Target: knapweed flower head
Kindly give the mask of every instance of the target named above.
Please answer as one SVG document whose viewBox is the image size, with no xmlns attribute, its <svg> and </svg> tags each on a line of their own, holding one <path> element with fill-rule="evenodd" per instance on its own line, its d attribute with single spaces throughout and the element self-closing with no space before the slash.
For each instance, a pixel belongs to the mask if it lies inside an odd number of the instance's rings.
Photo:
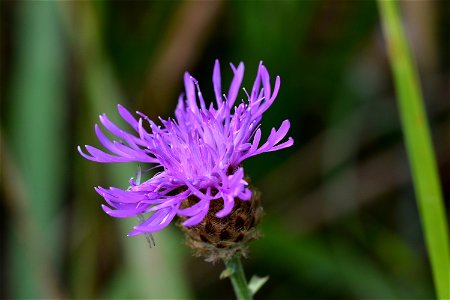
<svg viewBox="0 0 450 300">
<path fill-rule="evenodd" d="M 184 219 L 182 226 L 195 226 L 205 218 L 213 205 L 221 204 L 220 209 L 214 212 L 217 218 L 224 218 L 232 213 L 236 201 L 251 201 L 252 193 L 244 176 L 243 161 L 252 156 L 289 147 L 294 143 L 291 137 L 285 139 L 290 126 L 289 120 L 285 120 L 277 130 L 273 128 L 265 142 L 261 144 L 261 135 L 260 124 L 263 113 L 270 107 L 276 98 L 280 87 L 280 79 L 277 75 L 272 89 L 268 71 L 264 65 L 260 63 L 253 87 L 249 94 L 244 88 L 246 101 L 237 102 L 244 74 L 244 64 L 240 63 L 237 67 L 230 65 L 234 75 L 227 93 L 223 95 L 219 61 L 215 61 L 212 79 L 215 97 L 215 101 L 208 105 L 204 99 L 197 81 L 187 72 L 184 76 L 185 94 L 180 95 L 174 117 L 166 120 L 160 118 L 157 124 L 138 111 L 136 118 L 122 106 L 118 104 L 118 113 L 132 127 L 130 132 L 123 130 L 109 120 L 105 114 L 99 116 L 102 125 L 118 139 L 111 140 L 106 137 L 98 125 L 94 128 L 99 140 L 110 153 L 86 145 L 87 154 L 78 146 L 79 153 L 88 159 L 100 163 L 134 162 L 155 164 L 158 172 L 147 181 L 139 183 L 130 178 L 131 186 L 127 189 L 97 187 L 96 191 L 105 199 L 107 205 L 102 205 L 104 211 L 113 217 L 126 218 L 144 214 L 147 219 L 132 230 L 129 235 L 156 232 L 169 225 L 176 215 Z M 186 206 L 186 199 L 196 199 L 190 205 Z"/>
</svg>

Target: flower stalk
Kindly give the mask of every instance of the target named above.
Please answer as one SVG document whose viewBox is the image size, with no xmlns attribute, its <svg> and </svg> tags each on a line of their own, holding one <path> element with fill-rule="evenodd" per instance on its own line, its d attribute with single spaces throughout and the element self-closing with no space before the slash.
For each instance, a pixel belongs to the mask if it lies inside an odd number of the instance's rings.
<svg viewBox="0 0 450 300">
<path fill-rule="evenodd" d="M 249 288 L 245 275 L 239 254 L 236 254 L 229 259 L 224 261 L 226 268 L 225 272 L 226 276 L 230 277 L 235 294 L 238 300 L 248 300 L 252 299 L 252 294 Z"/>
</svg>

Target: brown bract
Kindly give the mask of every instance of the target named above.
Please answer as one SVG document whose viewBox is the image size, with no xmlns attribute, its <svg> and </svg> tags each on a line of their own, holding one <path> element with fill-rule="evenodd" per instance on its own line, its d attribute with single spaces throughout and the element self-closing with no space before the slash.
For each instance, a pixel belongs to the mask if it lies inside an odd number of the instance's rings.
<svg viewBox="0 0 450 300">
<path fill-rule="evenodd" d="M 247 201 L 243 201 L 239 199 L 235 199 L 235 205 L 232 212 L 225 217 L 221 218 L 216 217 L 215 214 L 223 208 L 223 200 L 219 199 L 211 201 L 211 205 L 208 213 L 201 223 L 195 226 L 186 227 L 181 224 L 187 218 L 180 218 L 176 224 L 186 235 L 186 244 L 194 250 L 194 256 L 202 257 L 209 262 L 215 262 L 219 260 L 226 260 L 238 252 L 245 257 L 247 253 L 247 246 L 248 242 L 259 238 L 260 235 L 256 228 L 263 214 L 263 209 L 260 203 L 260 192 L 253 190 L 253 195 L 251 200 Z M 190 207 L 198 202 L 198 197 L 191 196 L 182 202 L 182 208 Z"/>
</svg>

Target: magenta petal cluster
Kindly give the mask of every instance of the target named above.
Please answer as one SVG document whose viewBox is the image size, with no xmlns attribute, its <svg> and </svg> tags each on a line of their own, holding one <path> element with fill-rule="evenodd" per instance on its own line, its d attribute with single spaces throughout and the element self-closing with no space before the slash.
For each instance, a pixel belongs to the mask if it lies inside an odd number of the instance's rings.
<svg viewBox="0 0 450 300">
<path fill-rule="evenodd" d="M 231 64 L 234 75 L 227 93 L 222 92 L 219 60 L 215 61 L 212 80 L 216 102 L 207 105 L 200 90 L 198 83 L 188 72 L 184 76 L 185 94 L 180 95 L 175 112 L 175 119 L 160 119 L 159 126 L 139 111 L 136 118 L 122 106 L 118 105 L 119 115 L 133 128 L 128 132 L 120 128 L 109 120 L 106 115 L 100 115 L 100 123 L 118 139 L 110 141 L 97 124 L 94 128 L 99 140 L 109 152 L 105 152 L 91 146 L 86 146 L 86 153 L 78 146 L 79 152 L 87 159 L 102 163 L 125 162 L 154 163 L 159 171 L 151 179 L 139 184 L 130 179 L 131 187 L 125 190 L 112 187 L 108 189 L 99 187 L 95 190 L 104 198 L 107 204 L 102 206 L 104 211 L 113 217 L 124 218 L 145 214 L 146 219 L 132 230 L 129 235 L 155 232 L 167 226 L 176 215 L 185 217 L 184 226 L 191 226 L 199 224 L 207 214 L 212 201 L 223 201 L 223 209 L 217 212 L 216 217 L 226 217 L 233 209 L 235 201 L 249 201 L 252 195 L 244 176 L 242 163 L 245 159 L 262 153 L 274 151 L 289 147 L 294 143 L 291 137 L 285 139 L 290 126 L 289 120 L 285 120 L 278 129 L 273 128 L 265 142 L 261 142 L 260 122 L 263 114 L 272 104 L 276 98 L 280 87 L 280 79 L 277 75 L 273 88 L 266 67 L 261 63 L 250 94 L 244 89 L 247 101 L 236 102 L 244 74 L 244 64 L 240 63 L 237 67 Z M 181 202 L 192 195 L 199 199 L 198 203 L 188 208 L 181 208 Z"/>
</svg>

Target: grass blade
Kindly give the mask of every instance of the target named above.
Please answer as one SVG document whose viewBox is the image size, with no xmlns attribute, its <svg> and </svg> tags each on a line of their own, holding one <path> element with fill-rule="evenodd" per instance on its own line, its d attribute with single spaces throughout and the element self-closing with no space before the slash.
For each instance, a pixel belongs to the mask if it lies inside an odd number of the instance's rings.
<svg viewBox="0 0 450 300">
<path fill-rule="evenodd" d="M 416 69 L 410 54 L 396 1 L 385 1 L 379 0 L 378 2 L 392 70 L 394 76 L 400 114 L 412 176 L 426 244 L 430 259 L 437 296 L 442 299 L 450 298 L 449 289 L 449 245 L 445 210 L 430 133 L 424 107 L 421 90 Z"/>
</svg>

